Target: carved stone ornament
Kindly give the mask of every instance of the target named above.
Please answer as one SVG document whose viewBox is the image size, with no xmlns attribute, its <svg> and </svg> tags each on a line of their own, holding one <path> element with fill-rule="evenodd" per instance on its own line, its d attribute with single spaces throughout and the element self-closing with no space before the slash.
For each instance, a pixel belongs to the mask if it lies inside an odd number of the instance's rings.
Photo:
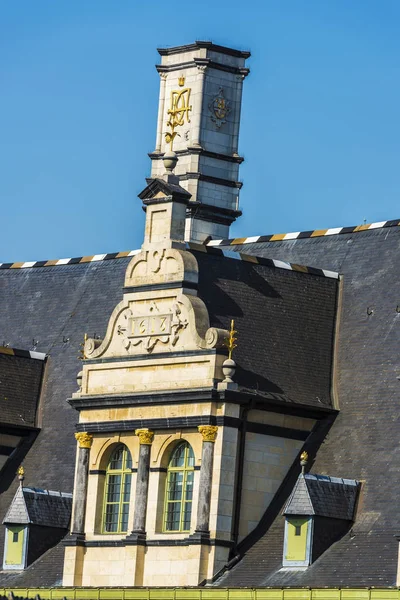
<svg viewBox="0 0 400 600">
<path fill-rule="evenodd" d="M 218 428 L 217 426 L 207 425 L 200 425 L 199 427 L 198 425 L 198 430 L 202 436 L 203 440 L 203 442 L 210 442 L 214 443 L 216 439 Z"/>
<path fill-rule="evenodd" d="M 218 129 L 224 124 L 226 123 L 227 117 L 231 111 L 230 103 L 224 96 L 224 91 L 221 86 L 218 93 L 209 104 L 209 108 L 211 115 L 211 119 L 215 124 Z"/>
<path fill-rule="evenodd" d="M 161 314 L 156 303 L 151 301 L 148 315 L 134 316 L 133 310 L 129 309 L 125 312 L 124 317 L 126 321 L 126 326 L 119 324 L 116 332 L 124 338 L 123 345 L 127 351 L 131 347 L 140 345 L 147 353 L 151 353 L 158 342 L 167 345 L 170 341 L 171 346 L 175 346 L 179 338 L 180 332 L 187 327 L 188 321 L 183 317 L 181 309 L 178 302 L 174 301 L 169 312 Z"/>
<path fill-rule="evenodd" d="M 135 431 L 135 435 L 139 436 L 139 441 L 140 445 L 151 445 L 153 441 L 154 437 L 154 432 L 148 429 L 138 429 L 136 430 Z"/>
<path fill-rule="evenodd" d="M 90 449 L 92 445 L 93 440 L 93 436 L 90 434 L 86 432 L 78 432 L 80 433 L 75 433 L 75 437 L 78 443 L 80 448 L 83 448 Z"/>
</svg>

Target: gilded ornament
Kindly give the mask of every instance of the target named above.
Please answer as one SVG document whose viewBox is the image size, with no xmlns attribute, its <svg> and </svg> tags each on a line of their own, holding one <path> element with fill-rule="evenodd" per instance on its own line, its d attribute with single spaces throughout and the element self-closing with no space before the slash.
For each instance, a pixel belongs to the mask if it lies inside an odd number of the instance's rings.
<svg viewBox="0 0 400 600">
<path fill-rule="evenodd" d="M 231 110 L 229 103 L 224 96 L 224 91 L 221 86 L 217 95 L 209 104 L 209 108 L 211 115 L 211 119 L 215 124 L 218 129 L 224 124 L 226 123 L 227 117 Z"/>
<path fill-rule="evenodd" d="M 84 335 L 84 340 L 80 345 L 80 355 L 78 356 L 79 360 L 86 360 L 85 347 L 86 342 L 88 338 L 88 336 L 86 332 Z"/>
<path fill-rule="evenodd" d="M 234 335 L 238 332 L 234 328 L 234 320 L 231 320 L 231 327 L 229 332 L 229 336 L 227 340 L 226 345 L 228 349 L 228 358 L 232 360 L 232 354 L 233 350 L 237 347 L 236 341 L 237 343 L 237 337 Z"/>
<path fill-rule="evenodd" d="M 17 473 L 19 477 L 24 477 L 24 472 L 25 474 L 24 467 L 22 465 L 18 468 Z"/>
<path fill-rule="evenodd" d="M 308 453 L 305 451 L 303 451 L 300 456 L 300 458 L 301 462 L 305 462 L 305 464 L 308 460 Z"/>
<path fill-rule="evenodd" d="M 171 91 L 171 102 L 168 111 L 169 118 L 166 125 L 171 129 L 165 135 L 166 142 L 170 145 L 171 152 L 173 147 L 173 142 L 176 136 L 181 134 L 174 130 L 179 126 L 183 126 L 185 122 L 190 123 L 189 113 L 192 109 L 192 107 L 189 103 L 190 99 L 191 88 L 183 88 L 185 89 Z"/>
<path fill-rule="evenodd" d="M 207 425 L 200 425 L 199 427 L 198 425 L 198 430 L 202 436 L 203 440 L 203 442 L 210 442 L 214 443 L 216 439 L 218 428 L 217 426 Z"/>
<path fill-rule="evenodd" d="M 83 448 L 90 449 L 93 441 L 93 436 L 90 434 L 86 432 L 78 432 L 80 433 L 75 433 L 75 437 L 78 442 L 80 448 Z"/>
<path fill-rule="evenodd" d="M 139 441 L 140 445 L 151 445 L 153 441 L 154 437 L 154 432 L 148 429 L 138 429 L 136 430 L 135 431 L 135 435 L 139 436 Z"/>
</svg>

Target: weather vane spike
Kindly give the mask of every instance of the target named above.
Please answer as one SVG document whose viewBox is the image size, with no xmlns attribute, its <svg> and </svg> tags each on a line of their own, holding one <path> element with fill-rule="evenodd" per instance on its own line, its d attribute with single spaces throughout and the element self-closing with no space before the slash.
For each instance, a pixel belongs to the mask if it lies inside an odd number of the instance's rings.
<svg viewBox="0 0 400 600">
<path fill-rule="evenodd" d="M 237 343 L 237 337 L 234 335 L 238 332 L 234 329 L 234 321 L 232 318 L 231 323 L 231 327 L 229 333 L 229 337 L 227 341 L 228 353 L 228 358 L 232 360 L 232 354 L 233 350 L 237 347 L 236 341 Z"/>
<path fill-rule="evenodd" d="M 88 337 L 87 333 L 85 333 L 84 336 L 84 340 L 80 345 L 80 354 L 78 357 L 79 360 L 84 360 L 88 357 L 86 357 L 84 347 Z"/>
</svg>

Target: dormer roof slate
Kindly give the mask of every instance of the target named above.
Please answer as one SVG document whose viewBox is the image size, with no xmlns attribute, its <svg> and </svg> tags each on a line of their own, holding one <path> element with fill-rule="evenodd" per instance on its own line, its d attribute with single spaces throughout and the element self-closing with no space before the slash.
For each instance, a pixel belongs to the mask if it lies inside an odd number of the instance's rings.
<svg viewBox="0 0 400 600">
<path fill-rule="evenodd" d="M 306 474 L 300 474 L 292 493 L 283 511 L 283 515 L 291 515 L 318 516 L 353 521 L 359 486 L 356 480 L 318 475 Z"/>
</svg>

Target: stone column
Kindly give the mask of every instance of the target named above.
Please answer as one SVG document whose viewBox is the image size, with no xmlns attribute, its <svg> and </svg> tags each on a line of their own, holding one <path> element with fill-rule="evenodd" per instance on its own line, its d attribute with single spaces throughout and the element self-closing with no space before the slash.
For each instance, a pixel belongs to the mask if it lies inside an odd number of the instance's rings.
<svg viewBox="0 0 400 600">
<path fill-rule="evenodd" d="M 73 497 L 74 501 L 73 519 L 72 521 L 71 534 L 80 535 L 84 535 L 85 519 L 87 496 L 89 461 L 90 450 L 93 440 L 93 435 L 83 432 L 74 434 L 79 446 L 76 472 Z"/>
<path fill-rule="evenodd" d="M 238 148 L 239 132 L 241 111 L 243 82 L 245 78 L 245 74 L 240 74 L 236 76 L 238 82 L 236 90 L 235 107 L 236 110 L 235 115 L 235 121 L 233 125 L 232 151 L 234 155 L 238 155 Z"/>
<path fill-rule="evenodd" d="M 148 495 L 149 474 L 151 445 L 154 438 L 154 433 L 148 429 L 138 429 L 134 432 L 139 438 L 140 447 L 138 465 L 136 488 L 135 504 L 133 528 L 132 535 L 145 536 L 146 519 Z"/>
<path fill-rule="evenodd" d="M 163 72 L 160 72 L 160 82 L 159 105 L 158 119 L 157 126 L 156 145 L 155 152 L 161 152 L 162 137 L 163 123 L 164 115 L 165 99 L 166 81 L 167 77 L 167 73 Z"/>
<path fill-rule="evenodd" d="M 202 458 L 200 474 L 199 495 L 198 501 L 197 522 L 195 534 L 202 534 L 209 535 L 209 526 L 210 510 L 211 492 L 213 468 L 214 449 L 214 445 L 218 429 L 218 426 L 206 425 L 202 425 L 197 428 L 203 437 L 202 454 Z"/>
<path fill-rule="evenodd" d="M 202 112 L 203 108 L 202 104 L 203 100 L 203 93 L 205 74 L 208 65 L 199 64 L 202 59 L 197 59 L 196 62 L 198 69 L 198 82 L 196 92 L 196 99 L 198 104 L 195 108 L 193 115 L 192 137 L 191 142 L 191 146 L 197 147 L 201 147 L 200 138 L 201 124 Z"/>
</svg>

